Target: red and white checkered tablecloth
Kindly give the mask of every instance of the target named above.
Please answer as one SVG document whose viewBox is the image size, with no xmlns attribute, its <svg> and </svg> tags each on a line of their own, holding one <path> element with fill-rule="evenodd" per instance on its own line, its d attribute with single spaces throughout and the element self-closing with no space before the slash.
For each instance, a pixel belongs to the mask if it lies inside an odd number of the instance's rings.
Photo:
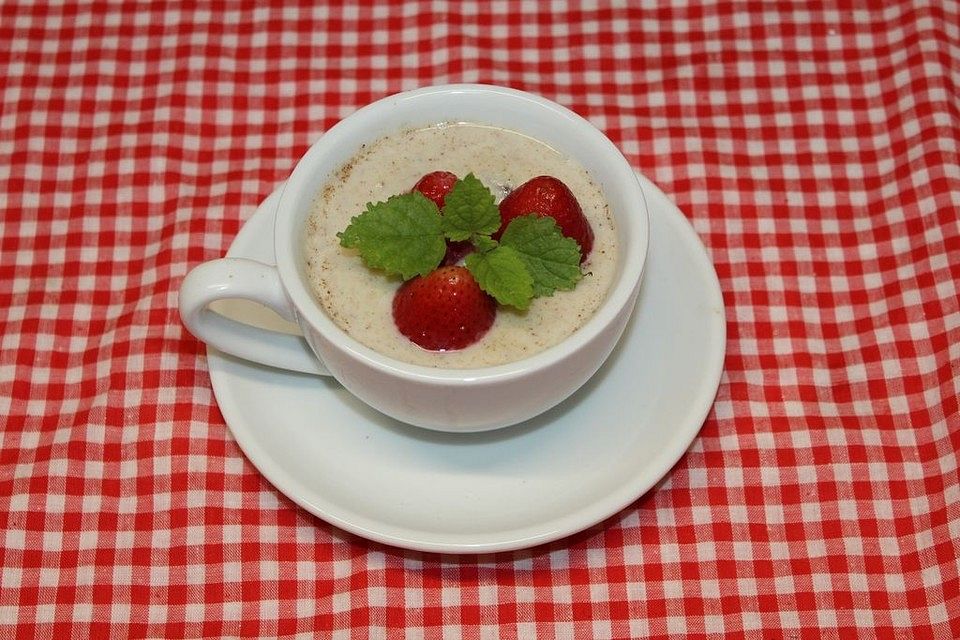
<svg viewBox="0 0 960 640">
<path fill-rule="evenodd" d="M 494 2 L 469 4 L 423 1 L 342 7 L 334 4 L 190 3 L 0 3 L 0 638 L 395 637 L 541 637 L 960 638 L 960 223 L 960 4 L 943 0 L 878 3 L 723 2 L 637 3 Z M 727 307 L 728 353 L 716 404 L 690 450 L 661 484 L 602 525 L 545 547 L 485 557 L 448 557 L 401 551 L 355 538 L 308 514 L 272 487 L 240 453 L 212 396 L 205 348 L 180 325 L 176 292 L 187 269 L 223 254 L 243 222 L 322 131 L 365 103 L 402 89 L 459 81 L 499 84 L 535 92 L 575 109 L 607 133 L 635 165 L 675 200 L 700 234 L 716 266 Z"/>
</svg>

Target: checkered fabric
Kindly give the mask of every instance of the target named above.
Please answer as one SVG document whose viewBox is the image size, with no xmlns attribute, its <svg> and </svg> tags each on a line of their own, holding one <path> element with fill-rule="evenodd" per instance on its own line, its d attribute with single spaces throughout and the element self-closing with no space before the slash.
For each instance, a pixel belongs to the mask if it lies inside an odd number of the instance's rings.
<svg viewBox="0 0 960 640">
<path fill-rule="evenodd" d="M 944 0 L 875 3 L 771 2 L 590 3 L 422 1 L 355 5 L 143 2 L 0 4 L 0 638 L 214 637 L 571 637 L 960 638 L 960 303 L 960 5 Z M 365 103 L 402 89 L 459 81 L 501 84 L 545 95 L 583 114 L 611 137 L 634 165 L 672 197 L 695 225 L 715 262 L 727 306 L 728 354 L 716 403 L 694 445 L 661 484 L 600 526 L 542 548 L 485 557 L 446 557 L 401 551 L 353 538 L 305 512 L 271 486 L 240 453 L 212 396 L 204 348 L 179 323 L 176 291 L 188 268 L 223 254 L 242 224 L 320 133 Z"/>
</svg>

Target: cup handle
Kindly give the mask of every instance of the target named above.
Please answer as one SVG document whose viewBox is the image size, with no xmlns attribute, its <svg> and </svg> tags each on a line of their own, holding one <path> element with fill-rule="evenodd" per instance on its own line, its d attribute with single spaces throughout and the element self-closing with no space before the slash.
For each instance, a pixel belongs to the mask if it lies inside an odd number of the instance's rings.
<svg viewBox="0 0 960 640">
<path fill-rule="evenodd" d="M 267 306 L 286 320 L 296 322 L 296 314 L 283 289 L 276 267 L 245 258 L 223 258 L 201 264 L 189 272 L 182 283 L 179 295 L 179 308 L 183 323 L 192 334 L 207 344 L 227 353 L 262 364 L 289 370 L 319 375 L 331 375 L 307 344 L 304 338 L 251 326 L 228 318 L 209 309 L 208 305 L 216 300 L 238 298 L 250 300 Z"/>
</svg>

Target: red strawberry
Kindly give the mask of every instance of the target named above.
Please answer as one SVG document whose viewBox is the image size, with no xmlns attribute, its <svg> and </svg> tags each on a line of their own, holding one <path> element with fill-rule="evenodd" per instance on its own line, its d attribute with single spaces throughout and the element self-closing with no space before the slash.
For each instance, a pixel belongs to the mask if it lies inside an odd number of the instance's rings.
<svg viewBox="0 0 960 640">
<path fill-rule="evenodd" d="M 438 208 L 442 209 L 445 198 L 458 179 L 456 175 L 450 172 L 444 171 L 436 171 L 424 175 L 413 187 L 412 191 L 418 191 L 436 204 Z"/>
<path fill-rule="evenodd" d="M 457 350 L 473 344 L 483 336 L 493 323 L 496 312 L 496 301 L 483 291 L 466 268 L 461 266 L 443 266 L 423 276 L 419 276 L 404 283 L 396 293 L 393 303 L 393 319 L 401 333 L 420 346 L 429 350 Z"/>
<path fill-rule="evenodd" d="M 446 197 L 458 179 L 456 175 L 447 171 L 436 171 L 424 175 L 411 190 L 418 191 L 436 204 L 438 208 L 442 209 Z M 453 265 L 457 263 L 467 254 L 473 250 L 473 244 L 467 240 L 458 242 L 448 241 L 446 253 L 442 261 L 441 265 Z"/>
<path fill-rule="evenodd" d="M 529 180 L 515 189 L 500 203 L 501 227 L 494 236 L 497 240 L 511 220 L 517 217 L 533 213 L 554 218 L 564 235 L 577 241 L 581 249 L 581 263 L 585 260 L 592 248 L 594 237 L 592 229 L 573 193 L 562 181 L 551 176 L 539 176 Z"/>
</svg>

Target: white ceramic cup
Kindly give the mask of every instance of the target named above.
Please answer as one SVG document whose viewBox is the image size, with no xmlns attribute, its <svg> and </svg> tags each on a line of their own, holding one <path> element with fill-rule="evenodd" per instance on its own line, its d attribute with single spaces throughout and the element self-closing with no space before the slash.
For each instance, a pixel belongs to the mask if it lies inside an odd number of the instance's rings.
<svg viewBox="0 0 960 640">
<path fill-rule="evenodd" d="M 552 408 L 577 390 L 597 371 L 616 345 L 633 311 L 642 276 L 648 245 L 648 214 L 637 175 L 617 148 L 598 130 L 574 112 L 538 96 L 501 87 L 481 85 L 449 85 L 421 89 L 386 97 L 348 116 L 323 135 L 298 162 L 280 196 L 275 226 L 276 266 L 238 258 L 219 259 L 199 265 L 186 276 L 180 290 L 180 311 L 184 324 L 197 338 L 227 353 L 274 367 L 334 377 L 348 390 L 374 408 L 401 421 L 430 429 L 454 432 L 484 431 L 519 423 Z M 442 122 L 473 122 L 523 132 L 576 159 L 601 187 L 617 223 L 619 257 L 614 279 L 605 301 L 583 326 L 559 344 L 530 357 L 512 363 L 476 369 L 439 369 L 410 364 L 383 355 L 356 341 L 333 322 L 313 296 L 305 269 L 303 233 L 314 199 L 329 179 L 364 145 L 405 128 L 435 124 Z M 304 338 L 263 330 L 231 320 L 208 309 L 210 302 L 227 298 L 245 298 L 265 305 L 299 326 Z"/>
</svg>

